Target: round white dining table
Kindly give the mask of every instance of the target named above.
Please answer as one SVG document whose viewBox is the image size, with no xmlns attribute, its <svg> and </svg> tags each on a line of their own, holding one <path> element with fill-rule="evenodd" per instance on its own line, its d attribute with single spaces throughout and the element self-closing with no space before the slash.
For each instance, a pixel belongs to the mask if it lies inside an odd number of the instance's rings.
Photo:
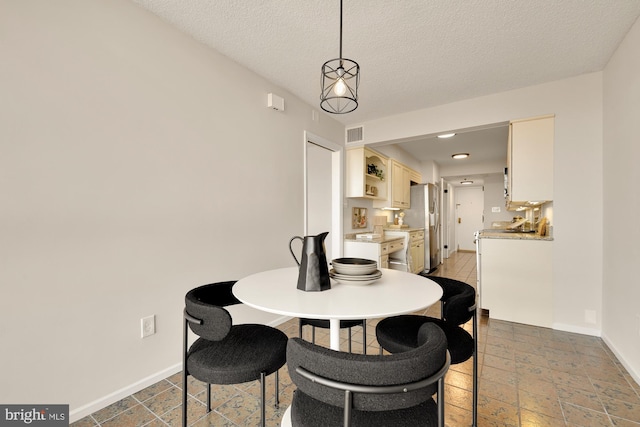
<svg viewBox="0 0 640 427">
<path fill-rule="evenodd" d="M 330 349 L 339 350 L 339 342 L 340 320 L 377 318 L 409 313 L 426 308 L 439 301 L 442 295 L 442 288 L 435 282 L 423 276 L 397 270 L 381 269 L 382 277 L 369 285 L 356 285 L 339 283 L 331 278 L 331 289 L 317 292 L 297 290 L 298 267 L 291 267 L 256 273 L 239 280 L 233 287 L 233 293 L 242 302 L 251 307 L 267 312 L 295 317 L 330 320 Z"/>
</svg>

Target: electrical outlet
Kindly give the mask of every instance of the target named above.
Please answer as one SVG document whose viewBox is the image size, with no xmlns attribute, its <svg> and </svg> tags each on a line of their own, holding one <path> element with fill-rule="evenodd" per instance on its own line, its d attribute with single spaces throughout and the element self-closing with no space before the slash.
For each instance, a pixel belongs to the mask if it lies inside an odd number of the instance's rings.
<svg viewBox="0 0 640 427">
<path fill-rule="evenodd" d="M 152 316 L 145 317 L 141 319 L 141 338 L 144 338 L 149 336 L 155 334 L 155 315 L 150 315 Z"/>
</svg>

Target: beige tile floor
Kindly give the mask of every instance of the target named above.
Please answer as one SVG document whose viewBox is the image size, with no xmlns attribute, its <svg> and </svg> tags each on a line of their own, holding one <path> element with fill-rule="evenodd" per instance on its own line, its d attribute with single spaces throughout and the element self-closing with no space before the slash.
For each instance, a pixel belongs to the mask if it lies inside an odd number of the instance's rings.
<svg viewBox="0 0 640 427">
<path fill-rule="evenodd" d="M 640 426 L 640 389 L 600 338 L 495 320 L 481 317 L 479 339 L 479 426 L 553 427 L 558 426 Z M 73 427 L 96 426 L 179 426 L 181 421 L 181 374 L 176 374 L 74 423 Z M 205 411 L 205 385 L 191 378 L 188 405 L 190 424 L 196 426 L 259 426 L 259 383 L 255 382 L 231 386 L 213 386 L 213 411 L 207 415 Z M 471 361 L 451 366 L 446 378 L 446 420 L 449 427 L 471 425 Z M 458 253 L 447 260 L 434 274 L 464 281 L 476 286 L 475 253 Z M 280 373 L 280 408 L 274 408 L 273 375 L 268 378 L 267 426 L 278 426 L 282 415 L 291 400 L 294 388 L 285 368 Z M 368 321 L 367 350 L 368 354 L 379 354 L 375 336 L 376 320 Z M 297 318 L 278 326 L 289 336 L 297 336 Z M 362 334 L 359 327 L 353 329 L 354 352 L 362 350 Z M 328 346 L 328 331 L 317 329 L 315 343 Z M 425 313 L 437 317 L 440 309 L 437 304 Z M 304 331 L 305 339 L 310 339 L 310 327 Z M 347 330 L 341 333 L 346 349 Z"/>
</svg>

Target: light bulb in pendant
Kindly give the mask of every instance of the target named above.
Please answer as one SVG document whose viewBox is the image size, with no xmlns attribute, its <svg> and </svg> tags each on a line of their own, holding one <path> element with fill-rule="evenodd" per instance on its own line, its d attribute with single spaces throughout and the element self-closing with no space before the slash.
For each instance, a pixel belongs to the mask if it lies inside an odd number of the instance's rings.
<svg viewBox="0 0 640 427">
<path fill-rule="evenodd" d="M 334 86 L 333 90 L 336 95 L 341 97 L 342 96 L 346 93 L 347 89 L 347 87 L 342 77 L 337 80 L 337 81 Z"/>
</svg>

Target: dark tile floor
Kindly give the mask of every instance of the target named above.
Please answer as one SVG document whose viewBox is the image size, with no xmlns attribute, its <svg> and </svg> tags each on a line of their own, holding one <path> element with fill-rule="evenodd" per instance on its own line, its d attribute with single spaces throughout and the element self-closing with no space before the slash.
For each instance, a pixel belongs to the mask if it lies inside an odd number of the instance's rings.
<svg viewBox="0 0 640 427">
<path fill-rule="evenodd" d="M 549 427 L 562 426 L 619 426 L 623 427 L 640 426 L 640 387 L 631 377 L 600 338 L 507 322 L 481 317 L 479 337 L 479 426 Z M 73 427 L 96 426 L 179 426 L 181 421 L 181 374 L 176 374 L 74 423 Z M 259 383 L 255 382 L 231 386 L 213 386 L 213 412 L 205 413 L 205 385 L 195 380 L 190 379 L 188 408 L 190 424 L 196 426 L 259 426 Z M 446 377 L 446 420 L 449 427 L 469 426 L 471 422 L 471 361 L 452 366 Z M 457 253 L 446 261 L 434 274 L 464 281 L 475 286 L 476 282 L 475 253 Z M 280 375 L 280 409 L 274 409 L 273 375 L 268 378 L 267 426 L 278 426 L 295 389 L 284 367 Z M 367 329 L 367 353 L 378 354 L 378 347 L 375 337 L 375 326 L 378 320 L 370 320 Z M 278 326 L 289 336 L 297 336 L 297 318 Z M 362 348 L 361 328 L 353 328 L 353 351 L 360 352 Z M 328 331 L 317 329 L 315 343 L 328 346 Z M 425 311 L 431 316 L 439 316 L 439 304 Z M 305 329 L 305 338 L 310 340 L 310 327 Z M 342 335 L 346 349 L 347 330 Z"/>
</svg>

